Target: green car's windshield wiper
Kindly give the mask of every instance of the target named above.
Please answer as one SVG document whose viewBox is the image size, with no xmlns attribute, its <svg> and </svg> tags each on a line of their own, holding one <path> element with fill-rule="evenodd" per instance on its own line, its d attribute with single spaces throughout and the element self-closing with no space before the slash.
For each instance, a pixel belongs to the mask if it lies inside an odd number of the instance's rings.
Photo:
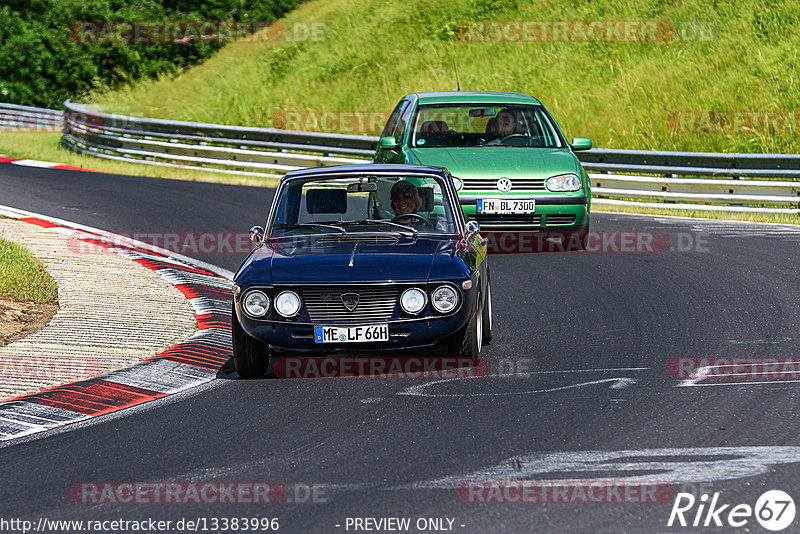
<svg viewBox="0 0 800 534">
<path fill-rule="evenodd" d="M 342 235 L 346 235 L 347 231 L 343 228 L 339 226 L 327 224 L 317 223 L 295 223 L 293 224 L 279 224 L 274 226 L 275 229 L 293 229 L 302 228 L 323 229 L 327 229 L 334 230 L 338 232 Z"/>
<path fill-rule="evenodd" d="M 411 233 L 415 236 L 418 235 L 418 230 L 410 226 L 405 225 L 386 220 L 366 219 L 364 220 L 353 221 L 348 224 L 382 224 L 400 228 L 405 230 Z"/>
</svg>

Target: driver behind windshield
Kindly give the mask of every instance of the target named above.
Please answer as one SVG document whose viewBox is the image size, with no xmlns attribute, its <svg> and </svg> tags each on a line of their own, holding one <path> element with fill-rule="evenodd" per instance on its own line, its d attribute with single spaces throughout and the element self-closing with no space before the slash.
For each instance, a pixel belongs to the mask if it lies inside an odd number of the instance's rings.
<svg viewBox="0 0 800 534">
<path fill-rule="evenodd" d="M 488 132 L 496 138 L 486 144 L 497 144 L 507 137 L 511 135 L 520 133 L 520 124 L 514 111 L 507 109 L 502 109 L 493 120 L 492 126 Z"/>
<path fill-rule="evenodd" d="M 421 197 L 420 197 L 416 187 L 408 181 L 402 180 L 397 182 L 392 186 L 390 196 L 391 204 L 393 212 L 397 215 L 403 215 L 417 212 L 422 203 Z M 412 218 L 406 218 L 405 220 L 409 220 Z"/>
</svg>

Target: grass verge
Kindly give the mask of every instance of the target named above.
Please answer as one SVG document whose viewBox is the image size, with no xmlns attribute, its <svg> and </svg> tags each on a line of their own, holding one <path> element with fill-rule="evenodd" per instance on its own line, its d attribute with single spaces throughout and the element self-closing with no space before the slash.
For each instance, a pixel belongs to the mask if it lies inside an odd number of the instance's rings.
<svg viewBox="0 0 800 534">
<path fill-rule="evenodd" d="M 56 303 L 58 296 L 56 283 L 46 271 L 42 262 L 30 254 L 24 247 L 0 238 L 0 295 L 21 302 Z"/>
<path fill-rule="evenodd" d="M 641 214 L 698 218 L 755 222 L 781 224 L 800 224 L 800 216 L 792 214 L 751 213 L 737 212 L 724 212 L 701 210 L 690 210 L 628 206 L 599 205 L 591 207 L 593 212 L 607 212 Z"/>
</svg>

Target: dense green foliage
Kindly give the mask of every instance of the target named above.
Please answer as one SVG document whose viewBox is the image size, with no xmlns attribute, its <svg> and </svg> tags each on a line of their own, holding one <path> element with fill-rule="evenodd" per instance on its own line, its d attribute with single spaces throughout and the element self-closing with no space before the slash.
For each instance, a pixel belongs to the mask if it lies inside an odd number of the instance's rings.
<svg viewBox="0 0 800 534">
<path fill-rule="evenodd" d="M 273 21 L 298 4 L 298 0 L 4 0 L 0 8 L 0 101 L 19 104 L 58 108 L 65 99 L 77 97 L 91 90 L 100 91 L 116 87 L 135 80 L 167 73 L 176 73 L 207 58 L 223 45 L 218 42 L 204 41 L 189 44 L 169 43 L 129 43 L 119 39 L 114 42 L 82 42 L 74 30 L 79 22 L 122 21 L 169 22 L 186 21 Z"/>
</svg>

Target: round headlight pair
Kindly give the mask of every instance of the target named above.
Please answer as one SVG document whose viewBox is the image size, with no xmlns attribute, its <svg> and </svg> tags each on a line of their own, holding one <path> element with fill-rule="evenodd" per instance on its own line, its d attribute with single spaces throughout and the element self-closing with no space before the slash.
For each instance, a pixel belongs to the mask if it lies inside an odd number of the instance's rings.
<svg viewBox="0 0 800 534">
<path fill-rule="evenodd" d="M 571 191 L 576 191 L 581 188 L 581 182 L 578 176 L 574 174 L 565 174 L 548 178 L 545 183 L 546 188 L 550 191 L 558 192 Z"/>
<path fill-rule="evenodd" d="M 400 303 L 402 309 L 406 312 L 412 314 L 417 314 L 421 312 L 427 303 L 427 296 L 425 292 L 417 288 L 411 288 L 404 291 L 401 296 Z"/>
<path fill-rule="evenodd" d="M 447 313 L 455 309 L 458 304 L 458 294 L 454 288 L 448 285 L 442 285 L 435 289 L 432 294 L 432 298 L 431 302 L 434 309 L 440 313 Z"/>
<path fill-rule="evenodd" d="M 245 295 L 242 306 L 245 312 L 252 317 L 263 317 L 269 310 L 270 301 L 266 294 L 259 290 L 252 290 Z"/>
<path fill-rule="evenodd" d="M 440 313 L 447 313 L 455 309 L 458 304 L 458 295 L 455 289 L 448 285 L 443 285 L 436 288 L 431 295 L 431 303 L 434 309 Z M 421 312 L 427 303 L 427 294 L 422 290 L 418 288 L 409 288 L 402 293 L 400 301 L 401 308 L 406 312 L 412 314 L 417 314 Z"/>
<path fill-rule="evenodd" d="M 259 290 L 251 290 L 245 296 L 243 302 L 243 307 L 246 313 L 251 316 L 256 318 L 263 317 L 268 312 L 270 304 L 269 297 L 263 292 Z M 274 305 L 276 312 L 282 316 L 288 318 L 296 316 L 299 312 L 301 307 L 301 301 L 298 295 L 292 291 L 283 291 L 275 298 Z"/>
</svg>

